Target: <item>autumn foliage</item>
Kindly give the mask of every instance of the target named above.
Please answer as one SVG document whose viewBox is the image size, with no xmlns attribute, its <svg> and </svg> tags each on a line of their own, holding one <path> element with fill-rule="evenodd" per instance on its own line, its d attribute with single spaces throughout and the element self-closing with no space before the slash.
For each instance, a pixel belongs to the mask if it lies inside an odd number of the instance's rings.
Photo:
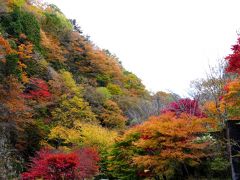
<svg viewBox="0 0 240 180">
<path fill-rule="evenodd" d="M 51 4 L 45 4 L 40 1 L 8 0 L 0 3 L 0 123 L 12 126 L 14 134 L 10 144 L 23 160 L 21 170 L 27 170 L 21 175 L 21 179 L 47 179 L 51 180 L 68 179 L 89 179 L 93 178 L 100 179 L 131 179 L 156 178 L 183 179 L 209 168 L 215 157 L 211 151 L 212 144 L 216 144 L 216 139 L 213 135 L 217 130 L 217 114 L 227 113 L 228 117 L 234 120 L 239 118 L 239 103 L 240 82 L 239 78 L 240 40 L 233 47 L 233 53 L 226 58 L 228 65 L 226 69 L 231 75 L 224 90 L 212 98 L 208 90 L 204 101 L 200 98 L 183 98 L 173 93 L 159 92 L 153 95 L 147 91 L 139 78 L 124 68 L 116 55 L 95 45 L 88 36 L 83 35 L 75 20 L 68 20 L 63 14 L 59 8 Z M 217 78 L 212 81 L 207 81 L 205 86 L 209 87 L 222 81 Z M 221 94 L 221 103 L 216 105 L 212 99 L 218 99 Z M 221 88 L 217 89 L 211 89 L 216 93 Z M 0 168 L 7 165 L 0 163 Z M 202 102 L 207 102 L 204 107 Z"/>
<path fill-rule="evenodd" d="M 12 53 L 13 51 L 8 41 L 1 36 L 0 37 L 0 44 L 1 48 L 0 55 L 4 54 L 8 54 L 7 55 Z"/>
<path fill-rule="evenodd" d="M 227 72 L 231 72 L 240 74 L 240 38 L 238 38 L 237 44 L 233 45 L 232 48 L 233 53 L 227 56 L 226 59 L 228 61 L 228 65 L 226 69 Z"/>
<path fill-rule="evenodd" d="M 30 99 L 48 99 L 52 96 L 51 95 L 49 91 L 47 83 L 44 80 L 36 78 L 32 78 L 28 84 L 22 96 L 25 98 Z"/>
<path fill-rule="evenodd" d="M 177 118 L 174 113 L 169 112 L 157 117 L 152 117 L 146 122 L 131 129 L 120 139 L 118 148 L 120 148 L 120 154 L 124 155 L 128 162 L 134 167 L 138 169 L 136 172 L 144 175 L 144 170 L 148 170 L 149 174 L 145 174 L 145 176 L 161 174 L 171 177 L 177 169 L 183 166 L 194 166 L 199 165 L 202 159 L 212 155 L 207 149 L 210 145 L 212 143 L 211 138 L 209 139 L 205 137 L 210 128 L 215 128 L 215 122 L 207 118 L 201 118 L 194 116 L 190 116 L 184 113 L 183 113 Z M 112 156 L 113 163 L 108 167 L 113 170 L 113 172 L 120 168 L 114 161 L 115 156 Z"/>
<path fill-rule="evenodd" d="M 228 72 L 237 74 L 235 77 L 235 78 L 229 80 L 228 84 L 225 87 L 225 94 L 222 98 L 222 102 L 226 105 L 226 109 L 228 110 L 228 118 L 231 120 L 239 120 L 240 116 L 240 76 L 239 78 L 240 72 L 240 38 L 238 38 L 237 44 L 233 45 L 232 48 L 232 54 L 231 54 L 225 58 L 228 62 L 228 64 L 226 70 Z"/>
<path fill-rule="evenodd" d="M 67 179 L 72 180 L 77 179 L 90 178 L 98 173 L 98 167 L 97 163 L 99 160 L 98 153 L 93 149 L 89 148 L 85 148 L 78 151 L 70 153 L 56 153 L 49 151 L 51 150 L 43 149 L 38 152 L 34 158 L 32 158 L 29 171 L 22 174 L 22 180 L 28 180 L 32 179 L 33 180 L 38 178 L 42 178 L 50 180 Z"/>
<path fill-rule="evenodd" d="M 192 100 L 188 98 L 184 99 L 181 99 L 171 103 L 164 109 L 163 108 L 162 113 L 169 112 L 173 112 L 177 115 L 182 114 L 180 113 L 185 113 L 199 117 L 204 117 L 204 115 L 202 111 L 200 110 L 199 105 L 197 100 Z"/>
</svg>

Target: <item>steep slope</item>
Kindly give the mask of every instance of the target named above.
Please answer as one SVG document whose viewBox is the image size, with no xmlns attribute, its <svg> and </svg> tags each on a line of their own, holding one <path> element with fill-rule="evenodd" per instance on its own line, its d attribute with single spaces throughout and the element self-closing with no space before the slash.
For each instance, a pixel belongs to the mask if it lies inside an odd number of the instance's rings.
<svg viewBox="0 0 240 180">
<path fill-rule="evenodd" d="M 119 131 L 125 129 L 126 125 L 130 124 L 133 117 L 128 114 L 129 110 L 137 107 L 139 103 L 143 101 L 150 102 L 151 98 L 141 81 L 136 75 L 124 69 L 116 56 L 111 54 L 108 50 L 103 50 L 96 46 L 86 37 L 82 33 L 75 20 L 68 20 L 55 5 L 42 4 L 37 1 L 13 0 L 2 0 L 0 3 L 0 82 L 1 122 L 11 129 L 15 134 L 10 144 L 21 157 L 26 161 L 38 150 L 43 147 L 47 147 L 54 151 L 54 147 L 59 151 L 87 147 L 94 147 L 102 155 L 113 142 Z M 16 170 L 12 168 L 12 172 L 18 171 L 22 171 L 22 168 Z M 143 120 L 146 118 L 139 115 L 139 120 Z M 1 137 L 5 135 L 5 131 L 1 131 Z M 5 164 L 1 165 L 0 169 L 4 168 Z M 5 142 L 3 137 L 0 142 Z M 3 144 L 4 147 L 9 145 Z M 11 151 L 11 147 L 7 150 Z"/>
</svg>

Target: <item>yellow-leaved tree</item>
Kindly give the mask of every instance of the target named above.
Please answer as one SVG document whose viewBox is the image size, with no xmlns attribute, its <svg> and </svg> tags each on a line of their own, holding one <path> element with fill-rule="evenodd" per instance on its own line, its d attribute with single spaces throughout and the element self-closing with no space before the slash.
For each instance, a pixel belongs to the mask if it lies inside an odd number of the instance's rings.
<svg viewBox="0 0 240 180">
<path fill-rule="evenodd" d="M 117 136 L 117 132 L 115 131 L 109 130 L 98 125 L 94 124 L 88 124 L 84 123 L 76 122 L 72 128 L 69 128 L 59 125 L 53 128 L 48 136 L 49 140 L 56 144 L 54 145 L 57 146 L 68 146 L 87 147 L 94 147 L 98 149 L 100 151 L 105 151 L 114 143 L 115 139 Z"/>
<path fill-rule="evenodd" d="M 59 124 L 68 128 L 72 128 L 73 127 L 75 122 L 80 122 L 97 123 L 94 113 L 91 111 L 91 107 L 89 105 L 83 98 L 81 92 L 81 87 L 76 84 L 70 73 L 66 71 L 62 71 L 61 74 L 62 82 L 63 80 L 65 94 L 61 95 L 60 101 L 57 106 L 51 113 L 54 121 L 58 124 Z"/>
</svg>

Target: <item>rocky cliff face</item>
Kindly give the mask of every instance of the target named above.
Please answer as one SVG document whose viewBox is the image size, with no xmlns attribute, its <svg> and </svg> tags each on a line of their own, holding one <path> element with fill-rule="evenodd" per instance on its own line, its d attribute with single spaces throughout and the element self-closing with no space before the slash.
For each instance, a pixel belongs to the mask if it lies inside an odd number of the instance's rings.
<svg viewBox="0 0 240 180">
<path fill-rule="evenodd" d="M 12 145 L 11 138 L 12 140 L 14 135 L 13 132 L 14 128 L 8 123 L 0 123 L 0 180 L 3 180 L 12 179 L 15 177 L 17 177 L 17 167 L 19 163 L 20 165 L 19 157 L 18 159 L 16 155 L 16 151 L 13 147 Z"/>
</svg>

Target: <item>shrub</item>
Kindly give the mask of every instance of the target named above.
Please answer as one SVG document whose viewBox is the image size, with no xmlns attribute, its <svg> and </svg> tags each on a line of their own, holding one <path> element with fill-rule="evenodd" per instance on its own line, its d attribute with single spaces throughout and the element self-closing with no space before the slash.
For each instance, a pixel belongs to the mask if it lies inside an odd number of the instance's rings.
<svg viewBox="0 0 240 180">
<path fill-rule="evenodd" d="M 70 180 L 79 179 L 90 178 L 94 176 L 98 171 L 98 167 L 97 163 L 99 159 L 98 153 L 93 149 L 89 148 L 85 148 L 76 152 L 68 153 L 69 154 L 63 153 L 54 153 L 48 150 L 43 149 L 38 152 L 34 158 L 32 158 L 29 171 L 22 174 L 22 180 L 37 179 L 41 178 L 46 179 L 53 179 L 51 180 L 60 179 L 66 179 Z"/>
</svg>

